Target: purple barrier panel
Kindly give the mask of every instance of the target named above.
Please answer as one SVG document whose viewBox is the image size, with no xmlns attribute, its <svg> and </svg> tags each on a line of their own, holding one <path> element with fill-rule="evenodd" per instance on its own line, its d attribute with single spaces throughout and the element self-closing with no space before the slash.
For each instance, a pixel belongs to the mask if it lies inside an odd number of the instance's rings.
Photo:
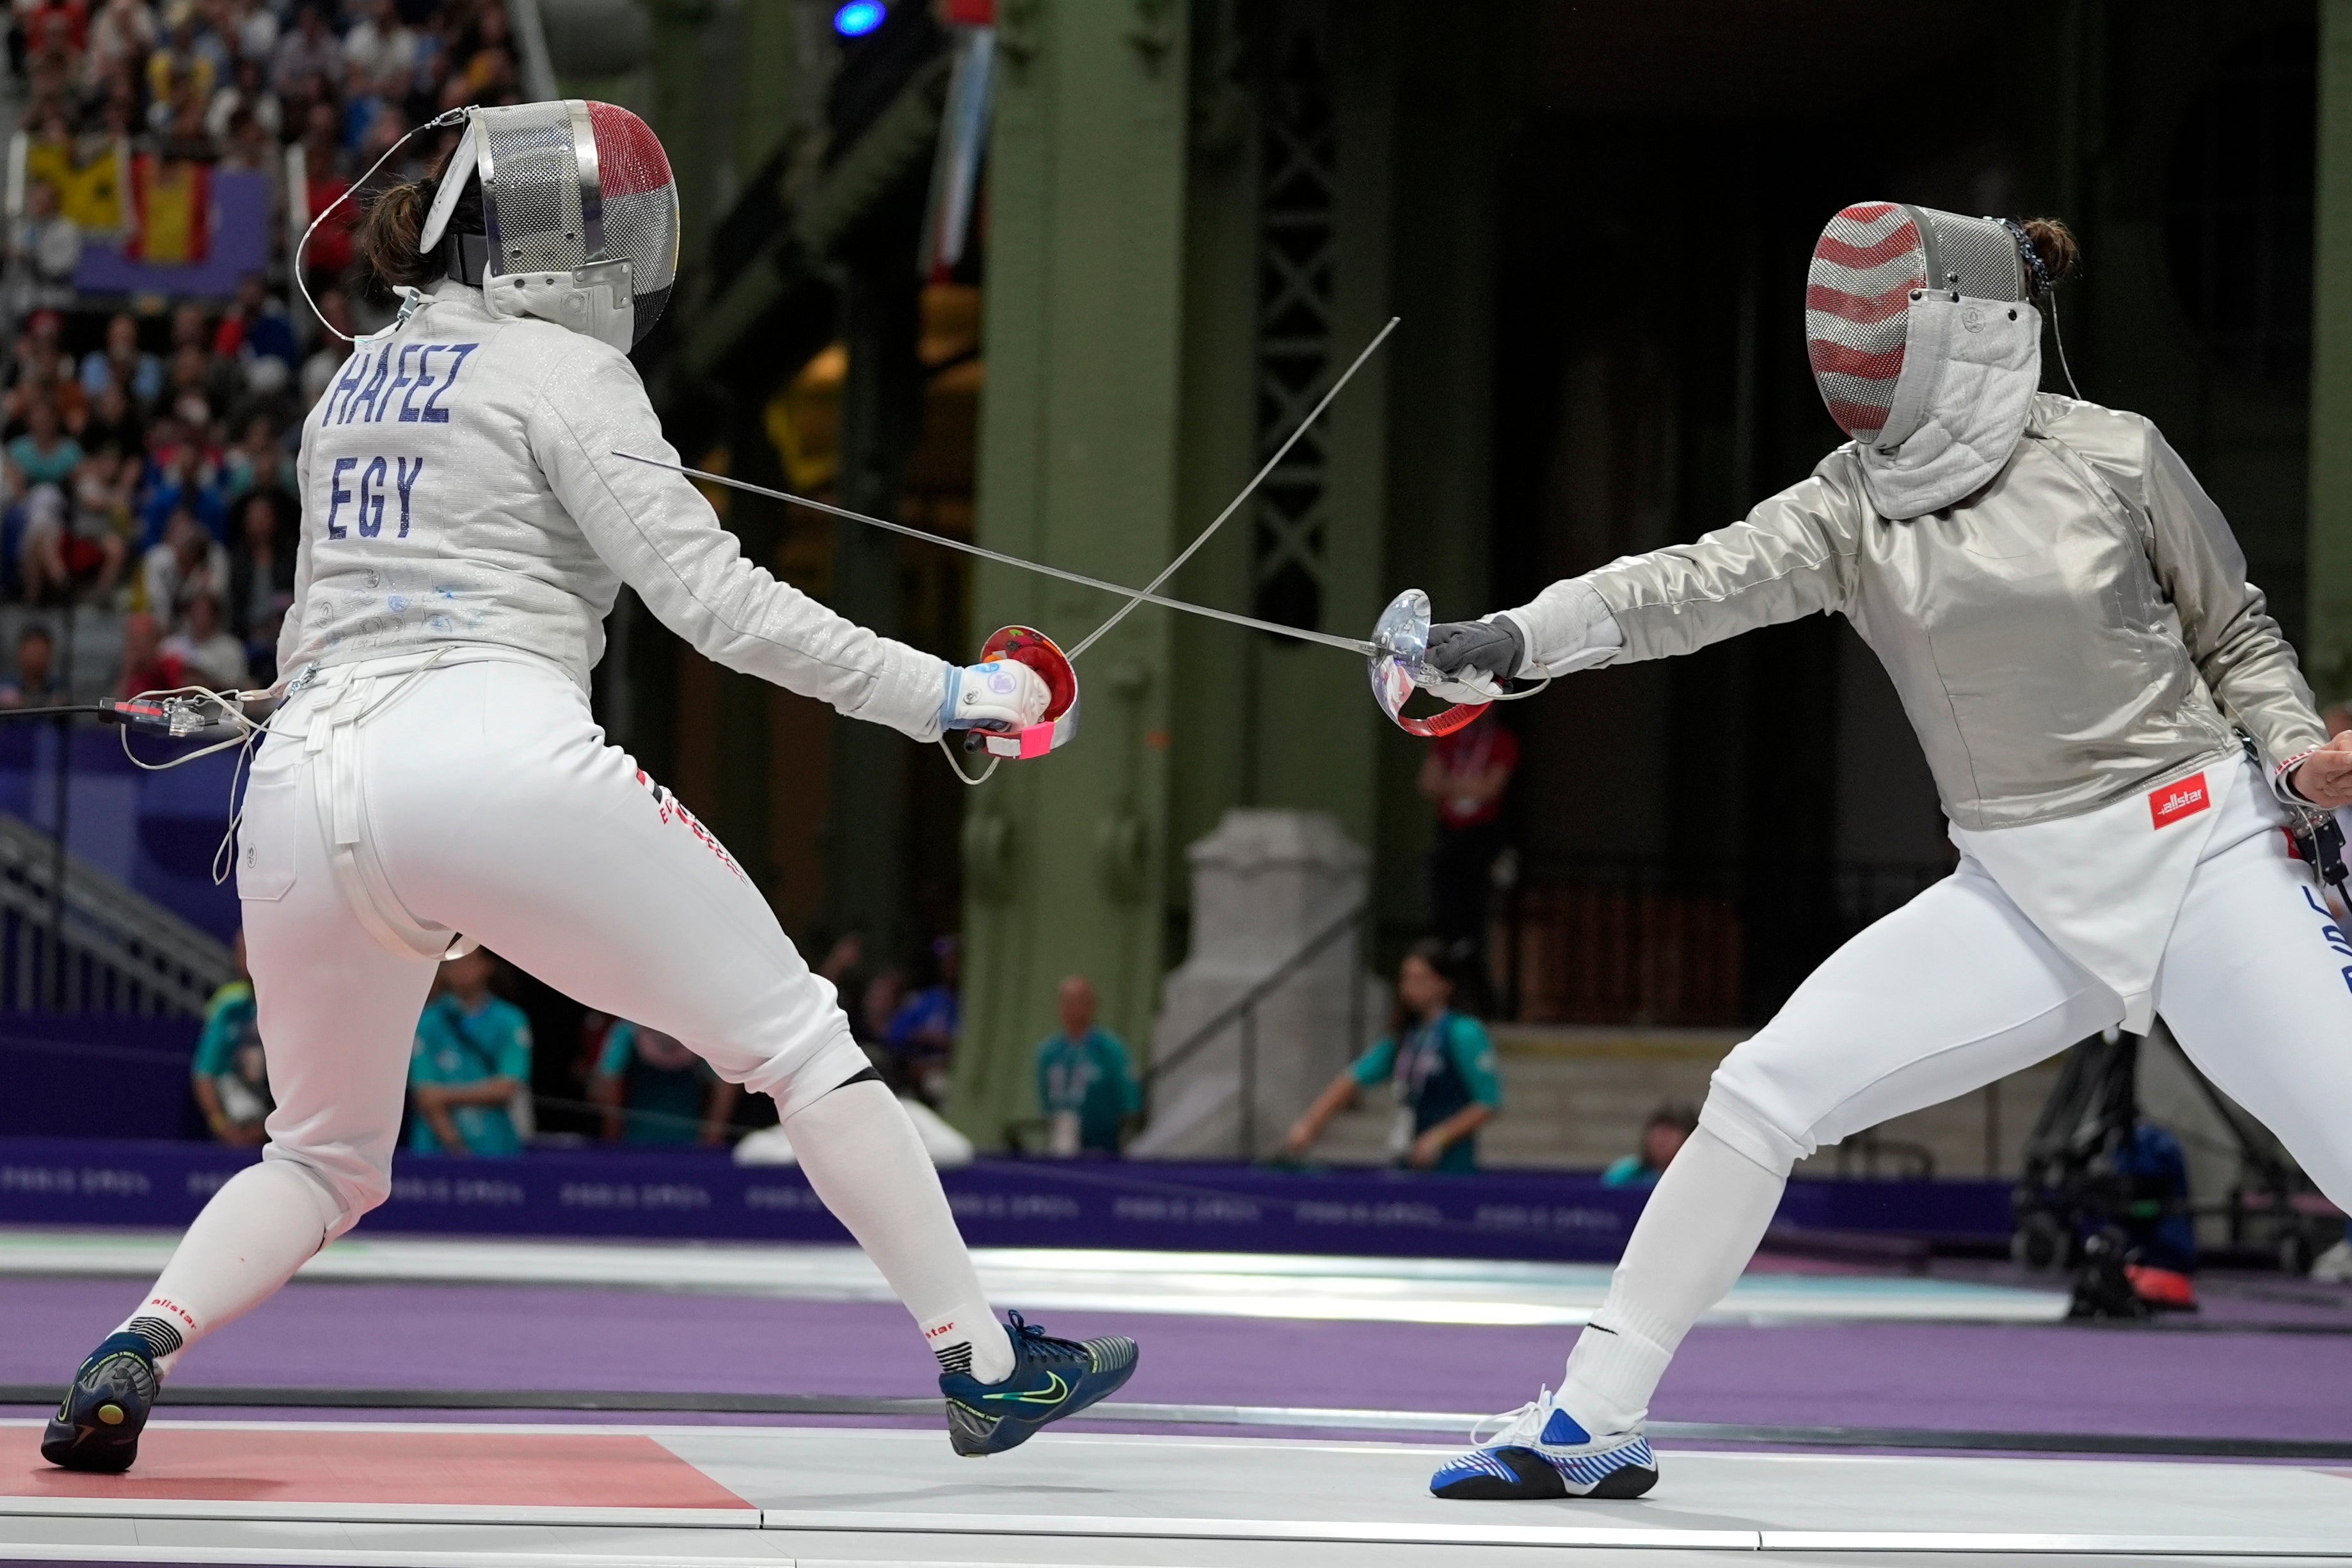
<svg viewBox="0 0 2352 1568">
<path fill-rule="evenodd" d="M 189 1067 L 200 1026 L 194 1018 L 100 1014 L 0 1013 L 0 1148 L 9 1137 L 179 1140 L 203 1131 L 189 1089 Z"/>
<path fill-rule="evenodd" d="M 1999 1179 L 1889 1180 L 1791 1180 L 1778 1216 L 1780 1224 L 1822 1230 L 1885 1233 L 1953 1239 L 2007 1239 L 2013 1228 L 2011 1199 L 2015 1183 Z"/>
<path fill-rule="evenodd" d="M 975 1245 L 1605 1261 L 1616 1258 L 1647 1195 L 1641 1188 L 1608 1187 L 1586 1173 L 1516 1173 L 1435 1176 L 1382 1170 L 1271 1171 L 1234 1166 L 986 1160 L 942 1177 L 965 1237 Z M 738 1166 L 715 1151 L 541 1151 L 512 1162 L 396 1156 L 391 1200 L 363 1223 L 363 1232 L 844 1242 L 847 1238 L 793 1166 Z M 204 1145 L 0 1141 L 0 1223 L 180 1226 L 251 1153 Z M 1853 1206 L 1879 1229 L 1953 1234 L 1952 1216 L 1989 1213 L 1982 1201 L 1954 1203 L 1932 1183 L 1794 1183 L 1785 1222 L 1815 1227 L 1847 1211 L 1814 1195 L 1815 1187 L 1906 1189 Z M 2007 1230 L 2005 1190 L 1997 1230 Z"/>
</svg>

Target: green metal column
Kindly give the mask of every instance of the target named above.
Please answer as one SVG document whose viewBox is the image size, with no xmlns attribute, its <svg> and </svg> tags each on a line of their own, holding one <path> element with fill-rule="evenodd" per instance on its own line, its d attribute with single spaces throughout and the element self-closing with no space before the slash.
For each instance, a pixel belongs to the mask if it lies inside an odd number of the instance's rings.
<svg viewBox="0 0 2352 1568">
<path fill-rule="evenodd" d="M 703 34 L 718 9 L 711 0 L 648 0 L 652 16 L 656 120 L 678 187 L 682 214 L 681 267 L 691 268 L 704 255 L 712 217 L 711 180 L 715 166 L 711 152 L 718 141 L 703 112 L 705 65 Z"/>
<path fill-rule="evenodd" d="M 2306 669 L 2323 705 L 2352 698 L 2352 0 L 2322 0 L 2320 7 L 2311 402 Z"/>
<path fill-rule="evenodd" d="M 1400 34 L 1391 5 L 1287 0 L 1261 13 L 1268 77 L 1259 130 L 1260 208 L 1256 406 L 1283 412 L 1260 423 L 1259 450 L 1271 451 L 1318 394 L 1394 312 L 1391 272 L 1394 47 Z M 1401 336 L 1439 329 L 1408 319 L 1381 353 L 1367 364 L 1290 458 L 1292 507 L 1312 521 L 1286 532 L 1280 472 L 1255 507 L 1258 528 L 1253 573 L 1260 614 L 1276 610 L 1265 595 L 1288 559 L 1308 567 L 1318 589 L 1318 629 L 1349 636 L 1366 636 L 1389 596 L 1382 549 L 1387 499 L 1390 387 Z M 1375 749 L 1386 724 L 1370 700 L 1363 664 L 1324 649 L 1261 636 L 1250 639 L 1244 804 L 1332 812 L 1351 841 L 1372 848 L 1376 810 Z M 1286 361 L 1299 335 L 1320 338 L 1323 373 L 1302 386 Z M 1320 220 L 1329 236 L 1309 261 L 1292 236 Z M 1318 99 L 1328 103 L 1329 138 L 1320 137 Z M 1297 499 L 1311 485 L 1317 499 L 1301 507 Z"/>
<path fill-rule="evenodd" d="M 1118 580 L 1141 583 L 1179 547 L 1176 508 L 1187 136 L 1188 16 L 1178 0 L 1000 0 L 997 43 L 1003 68 L 992 131 L 978 533 L 984 544 Z M 1053 1026 L 1055 984 L 1074 970 L 1096 982 L 1106 1025 L 1139 1045 L 1155 1006 L 1162 963 L 1162 849 L 1167 821 L 1165 727 L 1174 643 L 1167 612 L 1139 609 L 1083 659 L 1083 732 L 1077 744 L 1042 760 L 1007 764 L 970 799 L 965 829 L 965 1009 L 956 1061 L 953 1113 L 969 1134 L 994 1145 L 1007 1120 L 1035 1114 L 1029 1052 Z M 975 628 L 1023 621 L 1074 643 L 1116 607 L 1105 595 L 985 566 L 975 580 Z"/>
</svg>

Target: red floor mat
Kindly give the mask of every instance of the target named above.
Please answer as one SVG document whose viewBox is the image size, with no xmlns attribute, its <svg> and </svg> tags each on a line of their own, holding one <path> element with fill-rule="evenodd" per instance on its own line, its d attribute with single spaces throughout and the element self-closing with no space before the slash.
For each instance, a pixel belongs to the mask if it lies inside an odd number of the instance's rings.
<svg viewBox="0 0 2352 1568">
<path fill-rule="evenodd" d="M 122 1477 L 79 1474 L 51 1467 L 38 1458 L 39 1427 L 0 1427 L 0 1494 L 33 1497 L 166 1500 L 405 1504 L 434 1506 L 710 1509 L 751 1511 L 751 1505 L 646 1436 L 604 1434 L 485 1434 L 390 1428 L 375 1431 L 238 1429 L 197 1424 L 166 1425 L 146 1431 L 136 1468 Z"/>
</svg>

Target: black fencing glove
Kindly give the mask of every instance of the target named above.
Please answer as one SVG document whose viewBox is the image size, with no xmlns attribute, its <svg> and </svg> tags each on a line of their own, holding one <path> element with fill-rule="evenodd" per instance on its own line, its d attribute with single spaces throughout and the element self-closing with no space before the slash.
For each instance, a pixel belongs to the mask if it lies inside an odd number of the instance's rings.
<svg viewBox="0 0 2352 1568">
<path fill-rule="evenodd" d="M 1519 674 L 1526 658 L 1526 646 L 1520 631 L 1509 617 L 1499 617 L 1487 621 L 1439 623 L 1429 633 L 1424 663 L 1431 671 L 1458 683 L 1498 688 Z"/>
</svg>

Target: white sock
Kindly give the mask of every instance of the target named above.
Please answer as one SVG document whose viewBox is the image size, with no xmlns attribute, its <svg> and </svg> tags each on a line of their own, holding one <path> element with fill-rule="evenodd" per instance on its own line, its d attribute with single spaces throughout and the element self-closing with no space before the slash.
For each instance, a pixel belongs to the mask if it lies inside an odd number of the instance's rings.
<svg viewBox="0 0 2352 1568">
<path fill-rule="evenodd" d="M 159 1373 L 168 1375 L 182 1353 L 196 1340 L 240 1316 L 271 1295 L 323 1244 L 340 1212 L 324 1187 L 289 1161 L 267 1159 L 236 1174 L 216 1192 L 189 1228 L 142 1306 L 114 1332 L 138 1333 L 153 1350 Z"/>
<path fill-rule="evenodd" d="M 1580 1336 L 1567 1362 L 1559 1400 L 1594 1437 L 1631 1430 L 1645 1419 L 1651 1397 L 1671 1358 L 1693 1322 L 1727 1292 L 1752 1256 L 1776 1211 L 1786 1183 L 1786 1173 L 1769 1171 L 1702 1127 L 1693 1134 L 1658 1181 L 1633 1232 L 1605 1301 Z"/>
<path fill-rule="evenodd" d="M 789 1119 L 785 1132 L 814 1191 L 864 1249 L 909 1311 L 943 1370 L 967 1372 L 983 1383 L 1000 1382 L 1013 1372 L 1013 1357 L 1008 1335 L 993 1317 L 932 1165 L 908 1114 L 883 1084 L 868 1082 L 846 1085 L 815 1101 Z"/>
</svg>

